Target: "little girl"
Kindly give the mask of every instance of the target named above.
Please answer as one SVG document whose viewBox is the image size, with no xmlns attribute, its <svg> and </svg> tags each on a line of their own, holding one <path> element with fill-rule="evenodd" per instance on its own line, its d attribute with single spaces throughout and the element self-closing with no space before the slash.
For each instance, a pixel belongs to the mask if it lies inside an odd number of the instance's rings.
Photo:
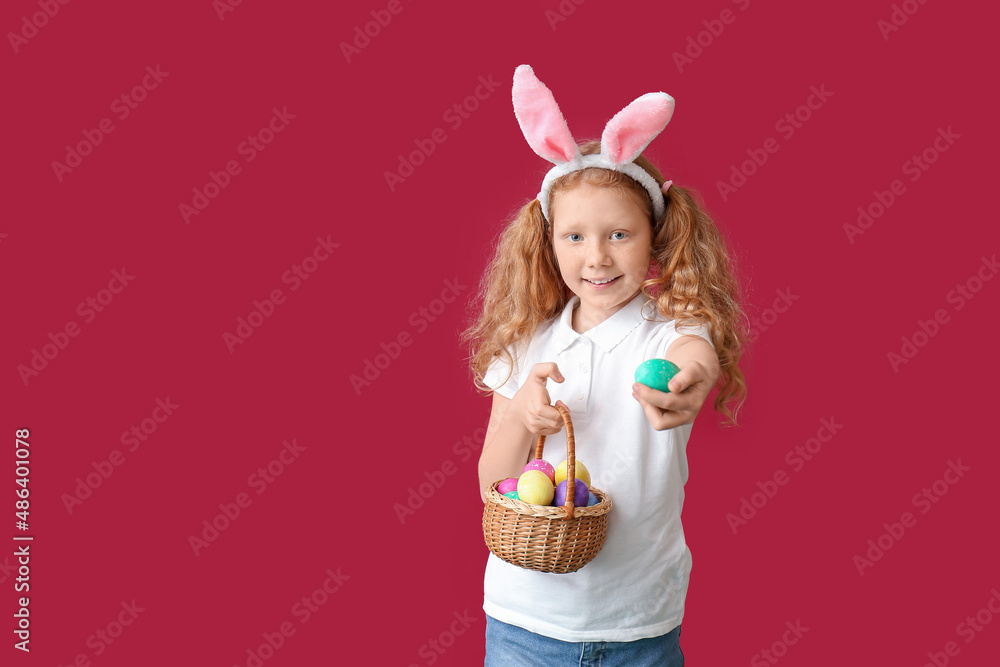
<svg viewBox="0 0 1000 667">
<path fill-rule="evenodd" d="M 661 92 L 641 96 L 608 122 L 601 139 L 577 146 L 551 94 L 526 64 L 515 71 L 513 93 L 515 113 L 530 147 L 555 165 L 545 177 L 538 198 L 526 204 L 502 232 L 495 255 L 481 283 L 476 321 L 465 333 L 477 387 L 493 394 L 492 410 L 479 466 L 480 495 L 495 481 L 520 475 L 539 434 L 547 435 L 543 457 L 554 464 L 566 458 L 565 430 L 554 401 L 568 408 L 575 428 L 576 456 L 588 466 L 594 484 L 613 499 L 605 546 L 590 563 L 572 574 L 550 574 L 521 569 L 490 554 L 485 574 L 486 666 L 684 665 L 678 641 L 692 561 L 680 520 L 687 474 L 686 445 L 696 416 L 713 386 L 720 387 L 714 406 L 732 423 L 746 393 L 738 362 L 745 333 L 737 286 L 720 231 L 683 188 L 673 185 L 640 152 L 669 122 L 674 100 Z M 634 382 L 635 368 L 650 358 L 668 358 L 680 368 L 664 393 Z"/>
</svg>

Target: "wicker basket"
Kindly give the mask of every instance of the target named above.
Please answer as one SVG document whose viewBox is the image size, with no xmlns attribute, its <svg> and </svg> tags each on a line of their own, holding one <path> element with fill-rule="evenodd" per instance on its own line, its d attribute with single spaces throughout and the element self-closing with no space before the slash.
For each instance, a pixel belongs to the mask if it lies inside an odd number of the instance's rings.
<svg viewBox="0 0 1000 667">
<path fill-rule="evenodd" d="M 608 518 L 612 505 L 610 497 L 599 489 L 589 488 L 599 502 L 591 507 L 574 507 L 575 467 L 575 444 L 573 427 L 568 410 L 560 405 L 555 407 L 560 411 L 566 427 L 567 447 L 567 494 L 566 505 L 557 507 L 534 505 L 503 496 L 496 490 L 502 479 L 492 484 L 485 492 L 486 499 L 483 517 L 483 528 L 485 541 L 491 552 L 504 561 L 529 570 L 558 574 L 575 572 L 591 561 L 601 549 L 606 538 Z M 545 436 L 539 435 L 535 451 L 535 459 L 541 459 Z"/>
</svg>

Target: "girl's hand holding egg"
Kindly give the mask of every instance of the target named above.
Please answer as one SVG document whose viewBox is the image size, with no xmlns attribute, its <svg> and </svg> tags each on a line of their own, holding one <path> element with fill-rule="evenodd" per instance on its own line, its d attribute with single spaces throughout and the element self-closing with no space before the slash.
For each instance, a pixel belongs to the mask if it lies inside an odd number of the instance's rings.
<svg viewBox="0 0 1000 667">
<path fill-rule="evenodd" d="M 665 360 L 655 359 L 644 362 L 636 372 L 637 383 L 633 385 L 633 397 L 638 401 L 651 425 L 657 430 L 665 430 L 693 422 L 719 376 L 717 361 L 707 366 L 696 358 L 683 359 L 683 370 Z M 688 346 L 696 349 L 702 345 L 711 349 L 707 342 L 698 338 L 695 345 Z M 674 389 L 660 389 L 669 383 Z"/>
</svg>

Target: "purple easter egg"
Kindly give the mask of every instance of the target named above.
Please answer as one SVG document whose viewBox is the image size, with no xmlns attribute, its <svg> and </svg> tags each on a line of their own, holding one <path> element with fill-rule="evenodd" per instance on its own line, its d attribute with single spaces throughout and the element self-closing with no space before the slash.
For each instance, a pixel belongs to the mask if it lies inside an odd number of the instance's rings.
<svg viewBox="0 0 1000 667">
<path fill-rule="evenodd" d="M 502 495 L 506 495 L 512 491 L 516 491 L 517 489 L 518 478 L 507 478 L 498 484 L 498 492 Z"/>
<path fill-rule="evenodd" d="M 548 462 L 542 459 L 536 459 L 529 462 L 522 471 L 522 473 L 531 470 L 539 470 L 546 474 L 554 485 L 555 483 L 555 468 Z"/>
<path fill-rule="evenodd" d="M 587 506 L 589 496 L 591 495 L 587 486 L 581 479 L 575 479 L 574 507 L 578 507 Z M 566 504 L 567 480 L 563 480 L 556 488 L 553 504 L 555 506 L 562 506 Z"/>
<path fill-rule="evenodd" d="M 589 498 L 587 504 L 588 507 L 593 506 L 599 503 L 599 499 L 591 492 L 589 494 Z"/>
</svg>

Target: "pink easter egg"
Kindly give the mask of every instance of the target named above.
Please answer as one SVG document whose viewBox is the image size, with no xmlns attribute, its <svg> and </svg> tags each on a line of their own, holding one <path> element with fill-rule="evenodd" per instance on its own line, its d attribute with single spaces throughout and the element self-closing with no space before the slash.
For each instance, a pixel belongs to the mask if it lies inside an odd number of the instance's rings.
<svg viewBox="0 0 1000 667">
<path fill-rule="evenodd" d="M 527 464 L 522 471 L 522 473 L 531 470 L 538 470 L 546 474 L 554 485 L 555 483 L 555 469 L 550 463 L 542 459 L 535 459 Z"/>
<path fill-rule="evenodd" d="M 518 478 L 507 478 L 499 484 L 497 489 L 500 495 L 506 495 L 512 491 L 517 491 Z"/>
</svg>

